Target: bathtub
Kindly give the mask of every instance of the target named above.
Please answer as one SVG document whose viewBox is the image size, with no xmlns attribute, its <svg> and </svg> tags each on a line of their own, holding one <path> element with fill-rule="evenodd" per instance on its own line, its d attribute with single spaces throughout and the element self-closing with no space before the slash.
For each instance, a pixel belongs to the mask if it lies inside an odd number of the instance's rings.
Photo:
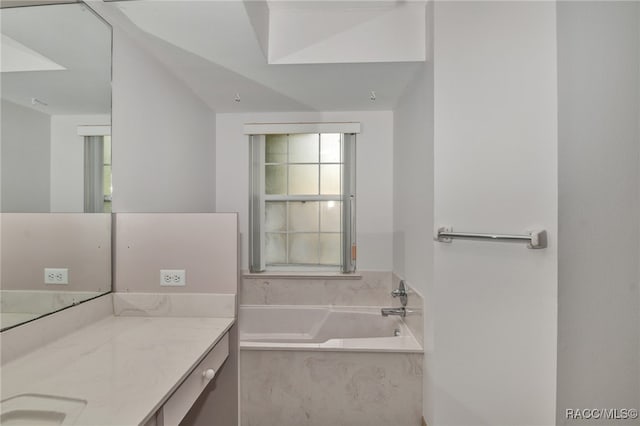
<svg viewBox="0 0 640 426">
<path fill-rule="evenodd" d="M 241 426 L 331 426 L 335 425 L 364 426 L 419 426 L 422 412 L 422 348 L 400 317 L 381 317 L 380 308 L 245 305 L 239 308 L 241 420 Z"/>
<path fill-rule="evenodd" d="M 240 349 L 272 350 L 334 350 L 388 352 L 408 352 L 421 353 L 422 349 L 402 319 L 396 316 L 382 317 L 378 308 L 331 307 L 309 306 L 249 306 L 240 306 L 239 317 Z"/>
</svg>

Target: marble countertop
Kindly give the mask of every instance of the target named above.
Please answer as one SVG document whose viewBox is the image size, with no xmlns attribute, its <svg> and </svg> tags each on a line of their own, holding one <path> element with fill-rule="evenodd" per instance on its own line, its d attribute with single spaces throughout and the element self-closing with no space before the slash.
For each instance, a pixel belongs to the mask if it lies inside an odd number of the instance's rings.
<svg viewBox="0 0 640 426">
<path fill-rule="evenodd" d="M 87 401 L 86 405 L 75 422 L 76 425 L 139 425 L 155 413 L 193 368 L 221 338 L 235 321 L 231 318 L 133 317 L 110 316 L 78 330 L 2 366 L 0 373 L 2 382 L 2 400 L 21 394 L 41 394 Z"/>
</svg>

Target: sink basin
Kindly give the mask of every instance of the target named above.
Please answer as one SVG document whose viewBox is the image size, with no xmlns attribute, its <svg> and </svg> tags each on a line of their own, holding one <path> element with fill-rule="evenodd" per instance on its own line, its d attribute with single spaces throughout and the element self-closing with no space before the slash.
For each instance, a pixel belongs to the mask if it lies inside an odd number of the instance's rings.
<svg viewBox="0 0 640 426">
<path fill-rule="evenodd" d="M 47 395 L 35 394 L 22 394 L 0 401 L 0 424 L 3 426 L 16 426 L 20 425 L 29 426 L 62 426 L 73 425 L 80 414 L 86 405 L 86 401 L 77 399 Z"/>
<path fill-rule="evenodd" d="M 66 415 L 61 412 L 40 411 L 34 410 L 14 410 L 0 415 L 0 423 L 4 426 L 16 426 L 20 425 L 29 426 L 56 426 L 63 425 Z"/>
</svg>

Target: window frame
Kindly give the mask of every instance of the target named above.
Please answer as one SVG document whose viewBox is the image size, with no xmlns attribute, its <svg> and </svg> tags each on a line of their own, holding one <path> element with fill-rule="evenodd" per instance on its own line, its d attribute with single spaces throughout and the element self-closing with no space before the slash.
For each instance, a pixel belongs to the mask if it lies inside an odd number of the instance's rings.
<svg viewBox="0 0 640 426">
<path fill-rule="evenodd" d="M 307 272 L 336 272 L 337 267 L 341 273 L 354 273 L 356 268 L 355 201 L 355 162 L 356 132 L 330 131 L 325 128 L 315 128 L 310 131 L 285 129 L 279 133 L 276 128 L 266 133 L 262 127 L 258 133 L 249 133 L 250 153 L 249 220 L 249 268 L 251 273 L 267 272 L 290 272 L 294 271 Z M 267 201 L 338 201 L 342 203 L 341 231 L 341 260 L 340 265 L 313 265 L 287 264 L 267 266 L 265 262 L 265 209 Z M 342 156 L 341 193 L 334 195 L 282 195 L 266 194 L 265 181 L 265 146 L 267 134 L 309 134 L 336 133 L 341 134 L 342 145 Z"/>
</svg>

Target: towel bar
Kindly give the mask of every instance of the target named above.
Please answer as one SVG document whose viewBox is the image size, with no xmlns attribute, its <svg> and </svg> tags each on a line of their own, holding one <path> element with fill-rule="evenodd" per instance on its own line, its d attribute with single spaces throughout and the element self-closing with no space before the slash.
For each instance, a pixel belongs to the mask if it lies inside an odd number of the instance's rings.
<svg viewBox="0 0 640 426">
<path fill-rule="evenodd" d="M 532 231 L 525 235 L 492 234 L 480 233 L 454 232 L 451 227 L 441 227 L 437 229 L 434 239 L 437 241 L 450 243 L 454 239 L 463 239 L 514 242 L 523 242 L 527 243 L 527 248 L 534 249 L 541 249 L 547 247 L 547 236 L 545 230 L 540 230 Z"/>
</svg>

